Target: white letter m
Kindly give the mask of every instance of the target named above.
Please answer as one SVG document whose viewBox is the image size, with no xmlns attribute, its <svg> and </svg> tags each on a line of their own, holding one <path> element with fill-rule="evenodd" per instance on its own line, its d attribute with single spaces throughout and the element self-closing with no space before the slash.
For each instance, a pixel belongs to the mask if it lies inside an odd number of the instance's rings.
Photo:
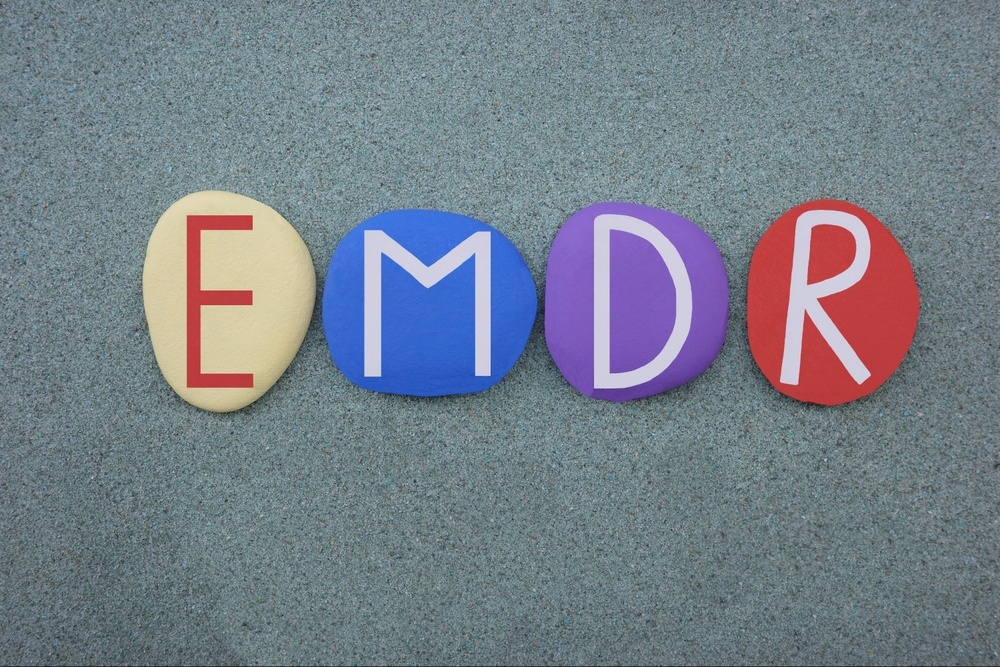
<svg viewBox="0 0 1000 667">
<path fill-rule="evenodd" d="M 474 324 L 475 376 L 491 376 L 491 282 L 490 231 L 475 232 L 437 261 L 428 267 L 382 230 L 365 230 L 364 235 L 364 377 L 382 377 L 382 255 L 388 257 L 426 288 L 432 287 L 463 264 L 470 258 L 474 258 Z"/>
</svg>

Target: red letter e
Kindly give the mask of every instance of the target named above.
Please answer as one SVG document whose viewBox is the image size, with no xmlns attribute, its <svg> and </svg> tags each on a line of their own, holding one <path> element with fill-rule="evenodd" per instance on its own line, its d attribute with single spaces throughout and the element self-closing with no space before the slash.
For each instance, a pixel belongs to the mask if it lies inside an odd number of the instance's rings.
<svg viewBox="0 0 1000 667">
<path fill-rule="evenodd" d="M 226 306 L 253 305 L 253 292 L 249 290 L 201 290 L 201 232 L 206 230 L 219 231 L 253 230 L 253 217 L 249 215 L 187 215 L 187 387 L 192 388 L 253 388 L 253 373 L 201 373 L 201 307 L 206 306 Z"/>
</svg>

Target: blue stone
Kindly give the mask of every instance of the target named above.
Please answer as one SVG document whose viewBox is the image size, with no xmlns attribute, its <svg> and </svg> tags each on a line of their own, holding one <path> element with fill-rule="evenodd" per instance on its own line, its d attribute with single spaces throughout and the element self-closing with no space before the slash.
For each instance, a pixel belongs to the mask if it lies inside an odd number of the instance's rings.
<svg viewBox="0 0 1000 667">
<path fill-rule="evenodd" d="M 435 396 L 481 392 L 495 385 L 507 374 L 522 354 L 537 312 L 537 296 L 532 276 L 517 248 L 502 234 L 482 221 L 452 213 L 428 210 L 396 210 L 376 215 L 351 230 L 332 254 L 322 302 L 323 326 L 333 362 L 355 385 L 377 392 L 419 396 Z"/>
</svg>

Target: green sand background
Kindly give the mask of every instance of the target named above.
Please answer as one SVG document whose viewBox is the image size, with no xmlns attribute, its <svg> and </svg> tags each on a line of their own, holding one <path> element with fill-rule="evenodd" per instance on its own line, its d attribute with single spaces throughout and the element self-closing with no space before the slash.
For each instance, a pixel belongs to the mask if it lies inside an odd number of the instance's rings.
<svg viewBox="0 0 1000 667">
<path fill-rule="evenodd" d="M 669 663 L 1000 663 L 1000 472 L 997 305 L 1000 5 L 995 2 L 691 3 L 397 3 L 1 2 L 0 24 L 0 662 Z M 732 285 L 726 347 L 708 372 L 681 390 L 622 406 L 586 399 L 566 384 L 546 352 L 540 316 L 522 360 L 498 386 L 480 395 L 432 400 L 376 395 L 353 387 L 330 362 L 317 309 L 302 348 L 282 380 L 255 405 L 234 414 L 203 413 L 178 399 L 155 366 L 142 306 L 141 277 L 146 243 L 157 218 L 174 200 L 199 189 L 228 189 L 272 205 L 298 229 L 311 251 L 320 288 L 334 247 L 354 225 L 388 208 L 431 207 L 470 215 L 495 225 L 521 249 L 543 295 L 546 254 L 558 228 L 576 209 L 608 199 L 672 209 L 703 227 L 721 247 Z M 922 294 L 921 318 L 911 351 L 896 374 L 872 396 L 834 409 L 800 404 L 775 393 L 752 361 L 745 331 L 746 278 L 752 250 L 771 222 L 795 204 L 821 197 L 844 198 L 872 212 L 895 234 L 911 259 Z"/>
</svg>

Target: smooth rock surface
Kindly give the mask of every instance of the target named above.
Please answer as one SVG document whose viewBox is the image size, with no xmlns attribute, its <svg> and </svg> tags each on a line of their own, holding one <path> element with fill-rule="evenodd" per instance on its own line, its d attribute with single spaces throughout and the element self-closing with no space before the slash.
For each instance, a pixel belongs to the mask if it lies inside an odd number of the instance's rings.
<svg viewBox="0 0 1000 667">
<path fill-rule="evenodd" d="M 919 293 L 908 257 L 896 239 L 874 215 L 851 203 L 837 200 L 815 200 L 798 205 L 781 216 L 763 235 L 752 256 L 748 281 L 747 323 L 750 349 L 758 366 L 777 391 L 801 401 L 829 405 L 843 404 L 874 392 L 899 367 L 913 340 L 919 313 Z"/>
<path fill-rule="evenodd" d="M 682 385 L 704 372 L 721 351 L 725 336 L 728 313 L 728 281 L 721 255 L 713 240 L 695 224 L 674 213 L 642 205 L 623 203 L 600 203 L 586 207 L 570 217 L 557 234 L 549 255 L 546 277 L 545 338 L 554 361 L 568 382 L 586 396 L 619 402 L 654 395 Z"/>
<path fill-rule="evenodd" d="M 170 206 L 159 220 L 149 240 L 143 274 L 143 298 L 153 349 L 162 374 L 181 398 L 204 410 L 223 412 L 237 410 L 252 403 L 272 387 L 296 355 L 309 324 L 315 297 L 315 276 L 309 251 L 295 229 L 275 210 L 246 196 L 220 191 L 204 191 L 188 195 Z"/>
<path fill-rule="evenodd" d="M 354 228 L 344 238 L 331 258 L 323 299 L 323 322 L 331 356 L 337 367 L 356 385 L 378 392 L 422 396 L 435 396 L 479 392 L 494 386 L 511 369 L 523 351 L 536 316 L 537 298 L 533 279 L 519 251 L 500 232 L 479 220 L 452 213 L 429 210 L 396 210 L 377 215 Z"/>
</svg>

